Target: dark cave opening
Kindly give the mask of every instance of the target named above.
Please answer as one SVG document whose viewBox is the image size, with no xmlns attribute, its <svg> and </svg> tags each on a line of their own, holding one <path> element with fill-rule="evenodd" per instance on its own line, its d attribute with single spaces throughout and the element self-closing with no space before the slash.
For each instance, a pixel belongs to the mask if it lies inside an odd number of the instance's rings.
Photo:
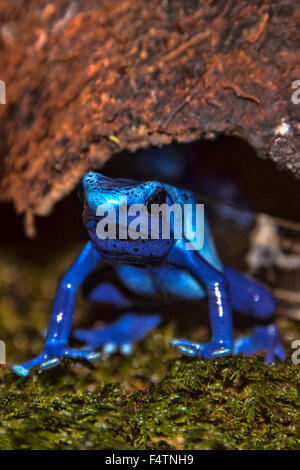
<svg viewBox="0 0 300 470">
<path fill-rule="evenodd" d="M 257 158 L 255 151 L 248 143 L 240 138 L 222 136 L 214 141 L 203 140 L 196 143 L 166 146 L 161 149 L 153 148 L 141 150 L 134 154 L 126 153 L 117 155 L 108 161 L 102 171 L 107 175 L 113 177 L 123 177 L 135 179 L 160 179 L 168 183 L 185 187 L 194 191 L 211 195 L 218 199 L 222 196 L 219 185 L 234 185 L 242 206 L 244 201 L 251 210 L 261 212 L 291 220 L 300 221 L 299 207 L 300 203 L 300 183 L 294 176 L 286 171 L 278 169 L 271 161 Z M 158 165 L 155 160 L 159 161 L 163 157 L 162 165 Z"/>
<path fill-rule="evenodd" d="M 112 157 L 100 171 L 111 177 L 122 177 L 140 180 L 157 179 L 220 199 L 234 196 L 234 201 L 239 206 L 251 211 L 263 212 L 286 219 L 300 222 L 300 183 L 293 175 L 278 169 L 271 161 L 259 159 L 250 145 L 241 139 L 222 136 L 214 141 L 201 141 L 190 144 L 175 144 L 161 148 L 142 149 L 135 153 L 121 153 Z M 11 203 L 0 205 L 1 222 L 0 245 L 24 257 L 46 262 L 48 257 L 63 251 L 70 243 L 85 242 L 87 238 L 86 231 L 82 223 L 82 207 L 77 195 L 77 191 L 73 191 L 70 195 L 59 202 L 49 217 L 36 217 L 37 237 L 31 240 L 27 238 L 24 232 L 22 216 L 17 216 Z"/>
</svg>

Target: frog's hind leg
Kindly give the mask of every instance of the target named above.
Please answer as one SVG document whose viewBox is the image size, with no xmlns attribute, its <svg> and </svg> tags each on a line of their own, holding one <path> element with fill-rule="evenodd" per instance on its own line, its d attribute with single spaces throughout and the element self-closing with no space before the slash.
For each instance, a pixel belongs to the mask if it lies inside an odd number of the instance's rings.
<svg viewBox="0 0 300 470">
<path fill-rule="evenodd" d="M 275 310 L 275 303 L 272 294 L 262 285 L 235 270 L 228 266 L 224 266 L 224 272 L 229 283 L 229 288 L 232 306 L 232 309 L 252 316 L 261 320 L 271 320 Z M 276 324 L 270 322 L 269 324 L 255 327 L 253 334 L 248 337 L 242 337 L 235 342 L 234 350 L 235 354 L 243 353 L 246 354 L 254 354 L 257 352 L 262 351 L 266 353 L 266 363 L 269 364 L 275 360 L 276 356 L 282 360 L 285 358 L 285 351 L 281 344 Z"/>
<path fill-rule="evenodd" d="M 90 349 L 91 347 L 95 348 L 103 347 L 103 352 L 106 354 L 111 354 L 119 350 L 124 354 L 130 354 L 134 343 L 144 338 L 149 331 L 158 326 L 161 320 L 159 315 L 143 315 L 132 313 L 126 313 L 114 323 L 102 328 L 86 330 L 75 330 L 73 336 L 78 339 L 87 343 L 87 348 Z"/>
<path fill-rule="evenodd" d="M 124 354 L 130 354 L 134 343 L 144 338 L 149 331 L 159 325 L 161 319 L 158 314 L 150 315 L 132 313 L 127 310 L 138 307 L 138 303 L 130 299 L 125 289 L 115 283 L 107 281 L 103 281 L 84 292 L 87 299 L 93 302 L 106 303 L 117 307 L 125 313 L 117 320 L 113 323 L 101 328 L 87 329 L 80 329 L 72 331 L 72 337 L 85 343 L 87 349 L 102 347 L 105 354 L 111 354 L 119 350 Z"/>
<path fill-rule="evenodd" d="M 274 299 L 272 295 L 263 285 L 232 268 L 226 265 L 225 264 L 224 269 L 225 275 L 229 283 L 229 289 L 231 300 L 233 310 L 237 310 L 243 313 L 262 319 L 268 319 L 272 317 L 276 307 Z"/>
<path fill-rule="evenodd" d="M 235 342 L 234 349 L 234 353 L 237 354 L 243 353 L 247 355 L 251 355 L 260 352 L 266 352 L 265 363 L 268 364 L 275 362 L 276 357 L 282 360 L 286 359 L 285 358 L 285 351 L 281 343 L 278 332 L 278 328 L 275 324 L 271 324 L 266 326 L 258 326 L 254 328 L 252 335 L 245 337 L 238 338 Z"/>
</svg>

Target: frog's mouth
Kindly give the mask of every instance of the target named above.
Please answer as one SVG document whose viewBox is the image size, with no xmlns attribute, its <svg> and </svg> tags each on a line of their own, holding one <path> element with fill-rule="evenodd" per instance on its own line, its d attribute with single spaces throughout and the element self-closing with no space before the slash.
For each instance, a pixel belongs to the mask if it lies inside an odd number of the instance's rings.
<svg viewBox="0 0 300 470">
<path fill-rule="evenodd" d="M 84 225 L 90 230 L 94 229 L 93 228 L 93 227 L 96 228 L 97 220 L 96 216 L 90 213 L 90 211 L 86 208 L 85 207 L 83 213 L 82 217 Z"/>
</svg>

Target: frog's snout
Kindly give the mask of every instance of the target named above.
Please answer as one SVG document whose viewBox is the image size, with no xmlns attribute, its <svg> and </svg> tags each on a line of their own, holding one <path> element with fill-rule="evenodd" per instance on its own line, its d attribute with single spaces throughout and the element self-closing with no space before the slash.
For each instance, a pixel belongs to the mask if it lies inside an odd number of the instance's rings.
<svg viewBox="0 0 300 470">
<path fill-rule="evenodd" d="M 81 202 L 84 203 L 85 201 L 85 195 L 89 190 L 94 188 L 96 190 L 98 189 L 99 185 L 96 173 L 91 171 L 87 173 L 83 176 L 83 177 L 78 185 L 77 190 L 77 194 Z"/>
<path fill-rule="evenodd" d="M 101 183 L 110 181 L 110 178 L 107 177 L 100 173 L 92 172 L 94 171 L 88 171 L 90 172 L 86 173 L 82 179 L 82 186 L 84 191 L 91 190 L 95 189 L 95 190 L 99 189 L 99 186 Z"/>
<path fill-rule="evenodd" d="M 83 203 L 86 199 L 86 195 L 90 193 L 95 193 L 99 192 L 99 190 L 103 189 L 103 187 L 106 183 L 106 185 L 110 183 L 111 179 L 107 177 L 100 173 L 92 172 L 94 171 L 90 171 L 84 175 L 78 187 L 78 194 L 79 198 Z"/>
</svg>

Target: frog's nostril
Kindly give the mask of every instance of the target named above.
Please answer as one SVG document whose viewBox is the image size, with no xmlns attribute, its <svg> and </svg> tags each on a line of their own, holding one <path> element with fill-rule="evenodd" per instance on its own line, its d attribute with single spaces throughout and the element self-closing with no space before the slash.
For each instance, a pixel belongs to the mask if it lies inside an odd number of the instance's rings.
<svg viewBox="0 0 300 470">
<path fill-rule="evenodd" d="M 100 188 L 107 187 L 108 184 L 111 184 L 112 180 L 108 177 L 102 174 L 97 172 L 89 171 L 89 172 L 85 174 L 82 180 L 83 188 L 84 188 L 86 192 L 93 191 L 99 191 Z"/>
<path fill-rule="evenodd" d="M 83 191 L 89 191 L 98 190 L 99 186 L 99 174 L 92 171 L 87 172 L 82 179 L 82 183 Z"/>
<path fill-rule="evenodd" d="M 98 174 L 92 171 L 89 171 L 89 172 L 85 174 L 82 180 L 83 184 L 97 180 L 97 178 Z"/>
</svg>

